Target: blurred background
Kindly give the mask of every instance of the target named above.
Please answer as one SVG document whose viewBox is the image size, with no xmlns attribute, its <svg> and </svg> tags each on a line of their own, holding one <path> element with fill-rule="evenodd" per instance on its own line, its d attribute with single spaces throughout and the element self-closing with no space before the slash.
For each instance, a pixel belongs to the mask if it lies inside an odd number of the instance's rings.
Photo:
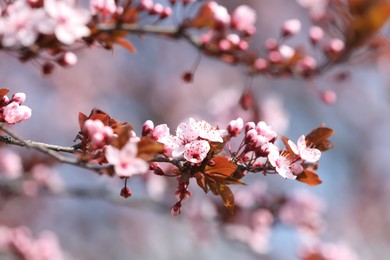
<svg viewBox="0 0 390 260">
<path fill-rule="evenodd" d="M 255 193 L 268 194 L 313 194 L 301 196 L 313 197 L 310 205 L 317 205 L 322 218 L 320 238 L 326 243 L 337 245 L 329 249 L 328 254 L 336 250 L 340 259 L 386 259 L 390 252 L 390 209 L 387 199 L 390 195 L 389 161 L 390 155 L 390 140 L 387 136 L 390 130 L 388 80 L 389 59 L 385 56 L 362 63 L 339 65 L 314 81 L 316 88 L 333 90 L 338 96 L 335 105 L 327 105 L 311 92 L 306 81 L 298 79 L 276 79 L 260 76 L 254 78 L 252 90 L 261 110 L 262 119 L 293 140 L 322 124 L 334 128 L 335 134 L 331 139 L 336 147 L 323 155 L 318 173 L 324 183 L 316 188 L 276 176 L 251 175 L 244 179 Z M 210 202 L 211 194 L 206 195 L 192 183 L 190 188 L 194 195 L 183 208 L 184 213 L 178 217 L 170 216 L 170 208 L 174 203 L 175 181 L 148 174 L 145 178 L 135 177 L 128 183 L 134 194 L 128 200 L 118 196 L 123 183 L 119 179 L 100 176 L 85 170 L 65 165 L 56 165 L 48 169 L 37 170 L 55 172 L 57 188 L 64 191 L 61 196 L 42 195 L 20 196 L 5 198 L 1 201 L 0 225 L 13 227 L 27 226 L 35 236 L 48 229 L 55 234 L 66 259 L 299 259 L 302 230 L 278 223 L 250 241 L 238 237 L 243 231 L 227 228 L 221 222 L 218 209 Z M 42 77 L 40 68 L 31 63 L 23 64 L 6 53 L 0 53 L 0 87 L 27 94 L 26 104 L 33 109 L 32 119 L 12 128 L 24 138 L 58 145 L 71 146 L 79 128 L 77 119 L 79 111 L 88 114 L 92 108 L 98 107 L 120 121 L 127 121 L 140 133 L 144 120 L 151 119 L 155 124 L 168 123 L 172 132 L 180 122 L 190 117 L 204 119 L 224 127 L 231 120 L 241 116 L 250 121 L 249 114 L 241 109 L 238 102 L 248 79 L 241 69 L 204 56 L 191 84 L 183 82 L 180 75 L 190 69 L 199 53 L 186 42 L 162 39 L 150 36 L 129 36 L 138 51 L 136 55 L 118 47 L 112 52 L 96 48 L 76 52 L 80 61 L 72 68 L 57 68 L 51 76 Z M 286 19 L 297 18 L 303 22 L 303 32 L 287 42 L 292 46 L 307 44 L 307 31 L 310 19 L 307 11 L 295 1 L 282 0 L 266 1 L 237 1 L 223 1 L 230 10 L 241 4 L 247 4 L 257 10 L 257 32 L 250 46 L 259 51 L 268 37 L 278 37 L 281 26 Z M 26 161 L 34 157 L 35 152 L 13 147 Z M 340 82 L 334 80 L 335 74 L 347 70 L 351 75 L 347 80 Z"/>
</svg>

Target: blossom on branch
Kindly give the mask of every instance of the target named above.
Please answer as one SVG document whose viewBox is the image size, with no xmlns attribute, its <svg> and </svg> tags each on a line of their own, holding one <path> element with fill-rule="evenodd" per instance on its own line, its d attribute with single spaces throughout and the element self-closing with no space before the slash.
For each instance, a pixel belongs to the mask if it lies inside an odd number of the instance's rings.
<svg viewBox="0 0 390 260">
<path fill-rule="evenodd" d="M 89 21 L 91 17 L 90 13 L 88 10 L 77 8 L 75 8 L 73 1 L 59 0 L 44 0 L 44 8 L 46 12 L 50 19 L 41 24 L 41 31 L 46 34 L 50 34 L 54 33 L 57 39 L 61 42 L 65 44 L 72 44 L 76 41 L 82 38 L 90 35 L 90 30 L 86 25 Z"/>
<path fill-rule="evenodd" d="M 138 151 L 136 143 L 130 140 L 125 146 L 121 149 L 111 146 L 107 146 L 105 150 L 105 156 L 108 162 L 114 166 L 115 172 L 119 177 L 124 177 L 128 178 L 132 176 L 132 175 L 141 174 L 145 173 L 149 168 L 148 163 L 141 159 L 136 156 Z"/>
<path fill-rule="evenodd" d="M 306 141 L 304 135 L 301 135 L 297 141 L 297 145 L 290 140 L 289 139 L 288 143 L 291 149 L 295 154 L 300 156 L 302 160 L 312 163 L 314 163 L 318 161 L 319 160 L 321 155 L 321 151 L 315 148 L 313 148 L 307 147 Z"/>
</svg>

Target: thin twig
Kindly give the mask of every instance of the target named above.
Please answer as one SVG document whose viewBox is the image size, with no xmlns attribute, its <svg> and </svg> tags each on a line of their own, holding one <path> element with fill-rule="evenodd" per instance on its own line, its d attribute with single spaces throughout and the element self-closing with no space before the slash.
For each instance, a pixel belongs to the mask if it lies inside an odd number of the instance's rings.
<svg viewBox="0 0 390 260">
<path fill-rule="evenodd" d="M 74 153 L 76 148 L 70 147 L 65 147 L 37 142 L 28 140 L 27 141 L 17 135 L 4 124 L 0 124 L 0 129 L 10 136 L 7 137 L 3 136 L 0 139 L 0 141 L 11 144 L 34 149 L 50 156 L 60 162 L 91 170 L 96 172 L 100 174 L 102 170 L 112 166 L 108 164 L 106 165 L 93 164 L 82 161 L 76 158 L 70 158 L 63 155 L 58 152 L 63 152 Z"/>
</svg>

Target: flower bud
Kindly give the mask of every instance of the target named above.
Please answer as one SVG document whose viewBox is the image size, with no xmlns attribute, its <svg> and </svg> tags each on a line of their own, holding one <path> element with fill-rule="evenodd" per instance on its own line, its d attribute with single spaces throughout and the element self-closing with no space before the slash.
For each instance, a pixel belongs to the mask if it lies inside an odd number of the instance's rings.
<svg viewBox="0 0 390 260">
<path fill-rule="evenodd" d="M 13 101 L 19 104 L 20 105 L 24 102 L 26 98 L 26 94 L 24 93 L 16 93 L 12 96 L 11 101 L 11 102 Z"/>
<path fill-rule="evenodd" d="M 120 197 L 121 196 L 125 198 L 127 198 L 131 196 L 132 194 L 130 189 L 126 187 L 123 187 L 120 193 Z"/>
<path fill-rule="evenodd" d="M 238 136 L 241 132 L 244 126 L 243 119 L 241 118 L 237 118 L 236 120 L 232 120 L 229 124 L 227 128 L 228 133 L 232 136 Z"/>
<path fill-rule="evenodd" d="M 301 29 L 301 22 L 297 19 L 290 19 L 292 20 L 287 20 L 283 25 L 282 29 L 282 33 L 283 37 L 287 37 L 296 35 Z"/>
<path fill-rule="evenodd" d="M 151 120 L 147 120 L 143 125 L 142 132 L 142 136 L 147 136 L 153 133 L 154 125 L 154 124 Z"/>
<path fill-rule="evenodd" d="M 61 56 L 57 61 L 58 64 L 64 67 L 72 66 L 76 64 L 78 59 L 77 60 L 77 56 L 72 52 L 67 52 L 62 55 Z"/>
</svg>

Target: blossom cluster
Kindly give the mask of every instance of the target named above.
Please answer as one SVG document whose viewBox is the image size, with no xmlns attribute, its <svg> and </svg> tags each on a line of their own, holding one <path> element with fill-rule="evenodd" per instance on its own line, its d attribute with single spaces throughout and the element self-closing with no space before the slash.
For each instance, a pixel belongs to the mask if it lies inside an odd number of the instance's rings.
<svg viewBox="0 0 390 260">
<path fill-rule="evenodd" d="M 60 260 L 65 259 L 65 256 L 60 246 L 56 235 L 49 231 L 45 231 L 39 234 L 37 238 L 33 238 L 31 230 L 23 226 L 14 228 L 10 228 L 5 226 L 0 226 L 0 249 L 3 257 L 11 259 L 18 259 L 41 260 L 49 260 L 53 259 Z"/>
<path fill-rule="evenodd" d="M 0 122 L 4 122 L 8 124 L 13 124 L 21 122 L 26 120 L 31 117 L 31 109 L 23 104 L 26 98 L 26 93 L 15 93 L 10 99 L 6 94 L 10 91 L 6 89 L 0 89 L 0 93 L 1 97 L 0 102 Z"/>
<path fill-rule="evenodd" d="M 122 197 L 129 197 L 131 192 L 127 185 L 128 179 L 135 175 L 144 174 L 151 170 L 154 174 L 159 176 L 176 177 L 177 187 L 175 194 L 177 201 L 172 208 L 172 215 L 180 214 L 182 205 L 191 195 L 188 189 L 191 178 L 195 178 L 198 186 L 206 192 L 211 191 L 222 198 L 229 211 L 233 212 L 234 206 L 233 194 L 227 185 L 234 184 L 244 184 L 241 179 L 248 173 L 278 174 L 284 178 L 297 180 L 311 185 L 319 185 L 321 181 L 315 172 L 322 152 L 331 148 L 331 142 L 327 138 L 334 132 L 330 129 L 323 127 L 317 128 L 306 136 L 302 135 L 296 144 L 287 138 L 282 136 L 285 148 L 281 148 L 276 143 L 279 136 L 271 127 L 262 121 L 257 123 L 249 122 L 245 124 L 241 118 L 232 121 L 223 129 L 213 125 L 206 121 L 190 118 L 186 121 L 179 124 L 173 135 L 169 128 L 166 124 L 155 125 L 150 119 L 144 123 L 141 136 L 137 136 L 132 127 L 125 122 L 119 123 L 101 110 L 93 109 L 89 116 L 80 113 L 79 120 L 81 130 L 76 138 L 82 142 L 76 146 L 81 160 L 107 165 L 105 172 L 111 175 L 116 175 L 125 180 L 125 185 L 121 192 Z M 236 147 L 234 139 L 242 137 L 240 144 Z M 170 164 L 171 168 L 163 167 L 162 163 Z"/>
</svg>

